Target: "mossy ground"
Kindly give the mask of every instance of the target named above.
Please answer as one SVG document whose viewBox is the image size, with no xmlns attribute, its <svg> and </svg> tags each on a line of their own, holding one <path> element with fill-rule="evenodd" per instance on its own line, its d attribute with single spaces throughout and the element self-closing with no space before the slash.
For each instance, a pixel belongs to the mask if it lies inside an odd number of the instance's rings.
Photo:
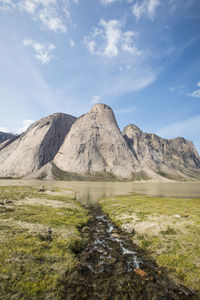
<svg viewBox="0 0 200 300">
<path fill-rule="evenodd" d="M 109 215 L 113 222 L 123 229 L 132 232 L 132 240 L 144 249 L 149 251 L 159 265 L 168 269 L 171 277 L 174 278 L 179 277 L 188 288 L 196 290 L 200 296 L 200 207 L 200 199 L 160 198 L 156 198 L 139 195 L 132 195 L 128 196 L 120 196 L 107 199 L 101 199 L 100 202 L 105 213 Z"/>
<path fill-rule="evenodd" d="M 1 299 L 60 299 L 62 294 L 63 285 L 71 271 L 78 265 L 78 261 L 75 254 L 84 248 L 84 242 L 80 235 L 79 229 L 88 222 L 88 212 L 77 203 L 74 195 L 63 190 L 45 191 L 40 192 L 37 188 L 29 187 L 0 187 L 0 239 L 1 243 L 0 250 L 0 283 Z M 39 204 L 32 204 L 31 199 L 37 199 Z M 45 205 L 44 199 L 48 199 L 48 205 Z M 23 200 L 26 200 L 26 204 L 23 204 Z M 55 201 L 59 206 L 54 205 Z"/>
</svg>

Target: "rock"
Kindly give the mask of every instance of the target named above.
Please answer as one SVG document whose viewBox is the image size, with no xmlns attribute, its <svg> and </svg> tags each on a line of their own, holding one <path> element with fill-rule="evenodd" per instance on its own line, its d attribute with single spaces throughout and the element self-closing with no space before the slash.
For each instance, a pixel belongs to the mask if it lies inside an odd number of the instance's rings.
<svg viewBox="0 0 200 300">
<path fill-rule="evenodd" d="M 120 238 L 120 235 L 117 233 L 113 233 L 111 234 L 113 237 Z"/>
<path fill-rule="evenodd" d="M 173 214 L 173 217 L 181 219 L 181 216 L 179 214 L 175 214 L 174 216 Z"/>
<path fill-rule="evenodd" d="M 111 173 L 118 177 L 125 178 L 130 178 L 133 172 L 140 169 L 137 159 L 130 150 L 119 129 L 113 111 L 109 106 L 102 104 L 96 104 L 91 108 L 90 112 L 80 117 L 73 125 L 58 153 L 53 160 L 56 167 L 66 172 L 71 172 L 79 174 L 83 174 L 102 172 L 106 172 Z"/>
<path fill-rule="evenodd" d="M 140 130 L 136 125 L 130 124 L 124 128 L 122 133 L 126 141 L 134 156 L 138 156 L 137 157 L 143 169 L 148 168 L 150 172 L 151 170 L 159 175 L 169 178 L 169 179 L 186 180 L 190 178 L 200 178 L 200 158 L 192 142 L 182 138 L 168 139 L 164 139 L 154 134 L 150 133 L 146 133 Z"/>
<path fill-rule="evenodd" d="M 154 134 L 142 132 L 137 126 L 131 124 L 124 128 L 122 134 L 118 126 L 113 112 L 111 108 L 104 104 L 95 104 L 88 113 L 77 119 L 72 116 L 60 113 L 51 115 L 36 122 L 29 127 L 26 132 L 19 136 L 15 136 L 10 134 L 0 133 L 0 177 L 27 178 L 34 178 L 50 180 L 57 179 L 74 179 L 78 180 L 82 179 L 111 180 L 117 179 L 140 180 L 155 179 L 161 181 L 180 180 L 185 181 L 189 180 L 196 181 L 200 179 L 200 158 L 192 142 L 182 138 L 168 139 L 164 139 Z"/>
<path fill-rule="evenodd" d="M 15 136 L 13 134 L 9 133 L 5 133 L 0 131 L 0 144 L 8 140 L 13 138 Z"/>
<path fill-rule="evenodd" d="M 46 192 L 47 190 L 43 184 L 38 190 L 38 192 Z"/>
<path fill-rule="evenodd" d="M 142 278 L 146 278 L 148 275 L 146 272 L 140 269 L 136 269 L 135 267 L 134 272 Z"/>
<path fill-rule="evenodd" d="M 23 177 L 34 172 L 39 169 L 46 164 L 53 160 L 54 157 L 58 151 L 66 135 L 69 131 L 76 118 L 70 115 L 57 113 L 42 119 L 36 122 L 29 127 L 26 132 L 14 140 L 0 151 L 0 177 Z"/>
</svg>

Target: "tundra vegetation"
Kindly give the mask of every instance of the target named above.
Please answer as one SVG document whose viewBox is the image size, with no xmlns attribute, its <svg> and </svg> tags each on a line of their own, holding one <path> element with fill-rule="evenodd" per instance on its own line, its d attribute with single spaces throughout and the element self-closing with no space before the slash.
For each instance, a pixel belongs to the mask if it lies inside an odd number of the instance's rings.
<svg viewBox="0 0 200 300">
<path fill-rule="evenodd" d="M 182 283 L 190 289 L 196 290 L 200 296 L 200 206 L 200 199 L 162 198 L 158 198 L 140 195 L 131 195 L 127 196 L 118 196 L 111 198 L 103 199 L 99 200 L 103 210 L 118 227 L 132 234 L 132 241 L 149 252 L 152 257 L 156 260 L 159 266 L 163 267 L 169 271 L 169 276 L 178 283 Z"/>
<path fill-rule="evenodd" d="M 64 285 L 70 273 L 78 264 L 78 260 L 75 254 L 82 250 L 85 245 L 79 231 L 88 221 L 88 212 L 78 204 L 72 191 L 62 190 L 49 190 L 30 187 L 0 187 L 0 239 L 1 243 L 0 252 L 0 281 L 1 299 L 61 299 Z"/>
</svg>

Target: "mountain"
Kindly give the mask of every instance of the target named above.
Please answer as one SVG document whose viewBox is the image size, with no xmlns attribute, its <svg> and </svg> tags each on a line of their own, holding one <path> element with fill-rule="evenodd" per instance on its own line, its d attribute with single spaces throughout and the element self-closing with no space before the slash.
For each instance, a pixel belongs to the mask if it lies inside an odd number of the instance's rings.
<svg viewBox="0 0 200 300">
<path fill-rule="evenodd" d="M 127 125 L 121 133 L 111 108 L 104 104 L 95 104 L 88 113 L 78 118 L 66 114 L 58 113 L 51 115 L 40 120 L 31 125 L 24 133 L 19 136 L 6 136 L 9 138 L 0 144 L 0 177 L 13 177 L 38 178 L 70 180 L 100 180 L 104 181 L 119 180 L 143 180 L 152 179 L 158 181 L 167 181 L 171 180 L 192 181 L 200 180 L 200 158 L 192 142 L 180 137 L 173 139 L 164 139 L 152 133 L 145 133 L 133 124 Z"/>
<path fill-rule="evenodd" d="M 0 131 L 0 144 L 9 139 L 13 138 L 15 136 L 13 134 L 9 133 L 5 133 Z"/>
<path fill-rule="evenodd" d="M 146 133 L 140 130 L 136 125 L 130 124 L 124 128 L 122 133 L 128 145 L 132 152 L 138 159 L 142 168 L 146 167 L 158 174 L 159 174 L 165 177 L 173 179 L 186 180 L 190 178 L 195 178 L 200 179 L 200 158 L 192 142 L 180 137 L 173 139 L 164 139 L 154 134 L 150 133 Z"/>
<path fill-rule="evenodd" d="M 112 110 L 109 106 L 102 104 L 97 104 L 92 107 L 90 111 L 76 120 L 59 151 L 55 157 L 53 162 L 57 168 L 65 172 L 80 174 L 82 175 L 99 173 L 112 174 L 120 178 L 131 178 L 132 173 L 141 171 L 138 161 L 129 148 L 121 133 Z"/>
<path fill-rule="evenodd" d="M 62 144 L 65 137 L 69 131 L 76 118 L 70 115 L 60 113 L 56 113 L 40 120 L 31 125 L 27 130 L 27 131 L 6 145 L 0 152 L 0 177 L 23 177 L 42 167 L 53 159 Z"/>
</svg>

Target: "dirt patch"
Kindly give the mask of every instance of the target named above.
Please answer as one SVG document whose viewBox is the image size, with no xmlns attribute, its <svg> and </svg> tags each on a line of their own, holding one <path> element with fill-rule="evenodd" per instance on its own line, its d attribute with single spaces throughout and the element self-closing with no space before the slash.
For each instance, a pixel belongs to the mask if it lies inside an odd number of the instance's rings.
<svg viewBox="0 0 200 300">
<path fill-rule="evenodd" d="M 173 229 L 184 232 L 186 227 L 192 224 L 192 222 L 189 217 L 190 216 L 182 217 L 180 215 L 176 214 L 172 216 L 156 215 L 149 215 L 144 218 L 146 219 L 142 221 L 140 217 L 139 218 L 137 214 L 123 214 L 119 217 L 123 222 L 122 229 L 130 233 L 134 231 L 140 234 L 157 235 L 162 232 L 166 230 L 167 230 L 168 227 L 173 225 Z"/>
<path fill-rule="evenodd" d="M 15 205 L 39 205 L 50 206 L 56 208 L 75 208 L 75 204 L 74 206 L 71 202 L 69 203 L 62 201 L 54 200 L 50 200 L 43 198 L 26 198 L 26 199 L 15 202 Z"/>
</svg>

